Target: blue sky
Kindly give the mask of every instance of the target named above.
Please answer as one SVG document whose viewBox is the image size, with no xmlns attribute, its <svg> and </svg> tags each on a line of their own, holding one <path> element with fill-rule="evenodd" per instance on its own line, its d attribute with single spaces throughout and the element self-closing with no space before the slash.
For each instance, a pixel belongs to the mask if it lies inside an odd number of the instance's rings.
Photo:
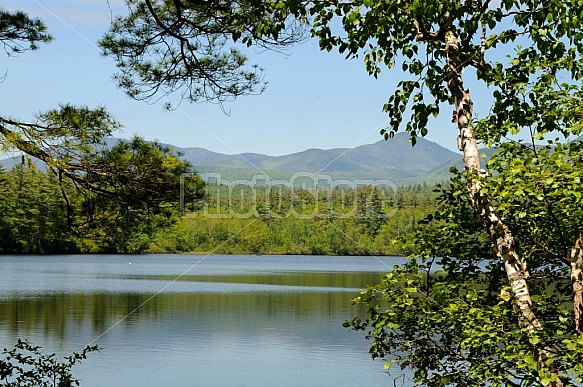
<svg viewBox="0 0 583 387">
<path fill-rule="evenodd" d="M 44 20 L 56 40 L 34 52 L 28 52 L 15 57 L 3 56 L 0 62 L 0 73 L 8 75 L 0 87 L 0 114 L 28 121 L 36 113 L 57 107 L 59 103 L 106 107 L 125 126 L 119 138 L 138 134 L 149 140 L 155 139 L 181 147 L 194 146 L 229 154 L 248 152 L 279 155 L 302 151 L 311 148 L 348 148 L 381 140 L 379 131 L 389 123 L 381 108 L 392 93 L 400 75 L 398 69 L 388 70 L 377 80 L 368 76 L 360 59 L 346 61 L 338 52 L 320 52 L 315 40 L 291 48 L 287 55 L 270 52 L 260 53 L 253 49 L 248 52 L 252 63 L 257 63 L 266 70 L 267 89 L 262 95 L 242 97 L 224 106 L 231 114 L 226 116 L 219 106 L 207 103 L 195 104 L 182 103 L 176 111 L 165 112 L 161 102 L 153 105 L 129 99 L 110 79 L 117 69 L 111 59 L 102 57 L 95 43 L 107 29 L 111 15 L 107 0 L 3 0 L 1 6 L 9 10 L 20 9 Z M 447 110 L 443 109 L 442 117 L 430 124 L 428 139 L 455 151 L 457 131 Z M 108 0 L 114 14 L 125 12 L 122 0 Z"/>
</svg>

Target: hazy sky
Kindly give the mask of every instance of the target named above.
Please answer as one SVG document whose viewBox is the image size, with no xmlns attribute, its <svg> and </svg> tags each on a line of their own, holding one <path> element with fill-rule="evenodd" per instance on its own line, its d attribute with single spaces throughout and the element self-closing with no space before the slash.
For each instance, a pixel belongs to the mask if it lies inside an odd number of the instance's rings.
<svg viewBox="0 0 583 387">
<path fill-rule="evenodd" d="M 95 43 L 107 29 L 111 15 L 107 0 L 1 0 L 0 5 L 9 10 L 20 9 L 44 20 L 56 40 L 34 52 L 27 52 L 14 57 L 1 56 L 0 74 L 6 73 L 6 79 L 0 85 L 0 114 L 19 119 L 30 119 L 36 113 L 57 107 L 60 102 L 93 107 L 103 105 L 125 126 L 119 137 L 129 137 L 134 134 L 183 147 L 194 146 L 229 154 L 247 152 L 281 155 L 313 148 L 323 149 L 353 147 L 381 140 L 379 131 L 389 123 L 381 108 L 392 93 L 401 75 L 399 69 L 388 70 L 377 80 L 368 76 L 361 59 L 347 60 L 336 52 L 320 52 L 315 40 L 291 48 L 286 55 L 252 49 L 248 52 L 252 63 L 257 63 L 266 70 L 267 89 L 262 95 L 242 97 L 224 106 L 231 113 L 227 116 L 217 105 L 206 103 L 196 104 L 182 103 L 176 111 L 168 112 L 163 110 L 162 102 L 153 105 L 131 99 L 115 86 L 111 78 L 116 71 L 113 60 L 101 56 Z M 457 131 L 448 110 L 443 109 L 443 117 L 430 123 L 428 139 L 455 151 Z M 124 13 L 123 0 L 109 0 L 113 14 Z"/>
</svg>

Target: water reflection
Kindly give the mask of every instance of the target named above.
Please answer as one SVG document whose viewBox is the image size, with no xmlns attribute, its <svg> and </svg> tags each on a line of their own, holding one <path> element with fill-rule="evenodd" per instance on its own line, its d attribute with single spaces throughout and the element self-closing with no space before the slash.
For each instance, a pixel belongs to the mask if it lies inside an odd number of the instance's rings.
<svg viewBox="0 0 583 387">
<path fill-rule="evenodd" d="M 214 266 L 198 267 L 195 273 L 184 273 L 184 257 L 163 261 L 156 257 L 134 260 L 130 269 L 126 258 L 106 256 L 87 259 L 58 257 L 20 261 L 0 256 L 0 318 L 0 343 L 5 347 L 11 346 L 18 338 L 27 338 L 49 351 L 64 355 L 79 349 L 94 340 L 102 349 L 72 371 L 83 380 L 81 386 L 128 385 L 152 386 L 171 385 L 200 386 L 356 386 L 381 385 L 390 382 L 379 361 L 373 362 L 368 355 L 366 342 L 360 334 L 349 332 L 340 325 L 358 312 L 350 301 L 363 286 L 378 282 L 383 274 L 382 267 L 376 272 L 362 272 L 362 266 L 353 264 L 355 271 L 339 271 L 338 266 L 349 266 L 343 256 L 336 263 L 328 257 L 291 258 L 287 269 L 280 261 L 252 263 L 253 258 L 231 257 L 213 262 Z"/>
<path fill-rule="evenodd" d="M 356 294 L 348 292 L 243 292 L 241 293 L 162 293 L 157 295 L 129 293 L 52 294 L 0 300 L 0 324 L 3 329 L 15 334 L 27 334 L 41 329 L 48 334 L 66 339 L 68 333 L 88 324 L 95 336 L 106 330 L 113 324 L 121 320 L 120 325 L 130 325 L 136 320 L 156 321 L 160 319 L 180 317 L 192 325 L 211 326 L 221 325 L 225 328 L 244 331 L 264 322 L 269 325 L 289 321 L 301 320 L 305 322 L 315 318 L 340 321 L 351 308 L 349 299 Z M 244 322 L 251 322 L 250 326 L 244 326 Z M 249 321 L 248 316 L 254 316 L 253 321 Z"/>
</svg>

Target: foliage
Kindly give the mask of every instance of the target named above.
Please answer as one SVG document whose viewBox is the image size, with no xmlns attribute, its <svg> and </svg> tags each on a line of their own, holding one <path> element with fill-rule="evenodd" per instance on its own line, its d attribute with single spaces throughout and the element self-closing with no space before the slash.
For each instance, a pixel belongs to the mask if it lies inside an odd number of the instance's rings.
<svg viewBox="0 0 583 387">
<path fill-rule="evenodd" d="M 74 365 L 87 358 L 87 354 L 99 350 L 97 346 L 87 346 L 79 352 L 75 352 L 60 362 L 55 359 L 55 354 L 46 355 L 41 352 L 40 347 L 31 345 L 28 341 L 19 339 L 14 348 L 10 350 L 4 349 L 2 353 L 4 358 L 0 360 L 0 382 L 2 386 L 11 387 L 24 386 L 47 387 L 67 387 L 76 385 L 79 386 L 79 380 L 72 377 L 71 369 Z"/>
<path fill-rule="evenodd" d="M 72 236 L 67 233 L 67 210 L 66 205 L 62 198 L 58 181 L 53 174 L 39 173 L 34 166 L 21 163 L 7 173 L 2 173 L 9 188 L 2 197 L 3 205 L 6 211 L 4 215 L 6 222 L 6 233 L 3 237 L 5 242 L 1 248 L 3 253 L 40 253 L 75 252 L 76 250 Z"/>
<path fill-rule="evenodd" d="M 531 272 L 531 293 L 537 315 L 545 328 L 530 335 L 520 323 L 503 268 L 490 247 L 489 239 L 482 226 L 474 214 L 463 176 L 458 172 L 450 185 L 441 189 L 441 208 L 423 221 L 413 241 L 416 255 L 423 258 L 411 259 L 404 267 L 395 267 L 379 284 L 364 291 L 354 302 L 367 305 L 369 309 L 366 317 L 356 317 L 344 325 L 356 330 L 363 330 L 372 341 L 371 356 L 388 359 L 388 366 L 395 364 L 413 374 L 416 385 L 438 386 L 449 385 L 546 385 L 559 374 L 565 385 L 575 385 L 582 382 L 581 373 L 581 335 L 574 333 L 574 321 L 570 304 L 572 292 L 567 267 L 552 259 L 542 260 L 540 255 L 533 254 L 529 261 Z M 539 370 L 537 352 L 542 349 L 549 350 L 552 356 L 549 360 L 550 370 Z M 521 237 L 521 249 L 528 251 L 534 246 Z M 397 371 L 393 367 L 391 373 L 395 378 Z"/>
<path fill-rule="evenodd" d="M 130 11 L 128 16 L 115 18 L 109 32 L 99 41 L 104 54 L 114 58 L 120 71 L 115 78 L 118 85 L 132 98 L 140 100 L 158 99 L 174 92 L 180 93 L 181 97 L 191 102 L 208 101 L 220 103 L 239 96 L 263 91 L 262 70 L 256 65 L 248 65 L 248 59 L 240 50 L 254 43 L 262 48 L 277 49 L 301 40 L 303 35 L 300 24 L 286 18 L 277 19 L 270 13 L 266 2 L 242 0 L 236 1 L 217 1 L 201 3 L 186 1 L 148 0 L 133 0 L 127 2 Z"/>
<path fill-rule="evenodd" d="M 190 102 L 205 100 L 219 102 L 255 91 L 261 80 L 260 72 L 248 67 L 237 46 L 289 44 L 297 40 L 293 27 L 309 20 L 323 50 L 336 48 L 348 58 L 363 56 L 366 70 L 375 77 L 385 68 L 401 67 L 401 81 L 382 109 L 389 114 L 390 125 L 381 132 L 388 139 L 403 126 L 413 139 L 426 135 L 430 117 L 440 114 L 445 104 L 454 106 L 453 120 L 459 129 L 458 146 L 464 153 L 465 169 L 441 195 L 443 207 L 428 219 L 415 238 L 412 249 L 421 257 L 387 275 L 383 283 L 366 291 L 356 302 L 370 306 L 367 319 L 356 318 L 346 325 L 368 332 L 373 357 L 389 356 L 403 368 L 410 368 L 418 385 L 572 385 L 582 382 L 583 282 L 583 235 L 581 225 L 581 141 L 567 142 L 582 133 L 581 116 L 583 32 L 580 21 L 583 3 L 574 1 L 526 0 L 433 2 L 424 0 L 389 2 L 284 1 L 196 2 L 130 0 L 130 16 L 117 19 L 101 42 L 105 54 L 114 57 L 121 72 L 117 82 L 133 98 L 148 99 L 177 91 Z M 229 224 L 218 218 L 206 223 L 208 244 L 222 249 L 237 241 L 257 252 L 265 248 L 263 235 L 280 222 L 282 231 L 275 240 L 301 241 L 311 252 L 330 253 L 342 238 L 371 246 L 387 226 L 366 213 L 384 214 L 389 210 L 369 194 L 357 201 L 362 214 L 349 220 L 334 216 L 333 202 L 321 203 L 310 190 L 288 195 L 289 208 L 297 217 L 269 217 L 270 209 L 265 200 L 246 217 Z M 5 141 L 47 162 L 55 171 L 90 192 L 110 195 L 124 206 L 127 192 L 144 193 L 135 178 L 141 168 L 130 168 L 129 176 L 112 168 L 93 175 L 82 161 L 87 153 L 92 162 L 96 154 L 84 147 L 85 134 L 100 126 L 107 116 L 63 108 L 58 113 L 41 116 L 41 123 L 25 124 L 1 118 L 0 132 Z M 73 156 L 56 157 L 29 133 L 50 131 L 52 121 L 80 140 Z M 493 99 L 480 110 L 490 112 L 480 120 L 473 115 L 473 100 L 463 81 L 469 76 L 490 89 Z M 476 139 L 502 150 L 489 164 L 490 176 L 480 166 Z M 533 144 L 505 142 L 507 136 L 528 132 Z M 228 204 L 228 213 L 241 214 L 249 206 L 243 201 Z M 69 115 L 90 118 L 88 123 L 74 118 L 75 126 L 65 126 Z M 559 135 L 563 137 L 541 146 L 536 142 Z M 331 243 L 319 244 L 318 235 L 325 235 Z M 121 189 L 121 183 L 130 181 L 130 189 Z M 219 200 L 216 207 L 220 214 L 225 208 Z M 412 226 L 417 227 L 415 205 Z M 280 215 L 287 211 L 281 206 L 275 212 Z M 190 232 L 182 224 L 180 232 Z"/>
<path fill-rule="evenodd" d="M 38 48 L 38 43 L 49 43 L 52 39 L 51 35 L 46 32 L 46 25 L 39 19 L 30 18 L 26 13 L 20 11 L 14 12 L 10 12 L 0 9 L 0 42 L 3 46 L 5 52 L 9 55 L 17 54 L 29 50 L 34 50 Z"/>
<path fill-rule="evenodd" d="M 356 255 L 405 255 L 403 240 L 415 230 L 418 221 L 435 208 L 435 196 L 431 187 L 423 189 L 421 185 L 400 188 L 395 192 L 383 192 L 377 188 L 366 186 L 360 188 L 314 192 L 302 189 L 291 191 L 270 190 L 266 192 L 259 190 L 248 190 L 234 195 L 230 188 L 208 185 L 203 203 L 197 211 L 190 213 L 170 229 L 157 232 L 155 238 L 155 251 L 170 252 L 289 254 Z"/>
<path fill-rule="evenodd" d="M 149 182 L 149 186 L 127 184 L 111 187 L 110 182 L 102 182 L 96 177 L 91 177 L 91 185 L 100 190 L 95 193 L 79 190 L 73 183 L 61 180 L 54 171 L 39 172 L 25 157 L 10 172 L 0 171 L 0 189 L 4 193 L 1 205 L 4 210 L 0 216 L 0 226 L 5 231 L 1 237 L 3 241 L 0 251 L 4 253 L 37 253 L 104 252 L 139 253 L 149 249 L 152 235 L 175 222 L 182 184 L 197 181 L 197 175 L 189 173 L 190 181 L 182 176 L 190 170 L 188 164 L 181 161 L 171 150 L 156 143 L 148 143 L 138 137 L 129 142 L 122 142 L 100 151 L 101 165 L 115 171 L 126 180 L 139 179 Z"/>
<path fill-rule="evenodd" d="M 187 183 L 192 185 L 198 179 L 191 173 L 189 164 L 184 162 L 170 149 L 156 142 L 150 143 L 138 137 L 110 146 L 109 137 L 122 126 L 103 107 L 93 108 L 63 104 L 59 108 L 39 113 L 34 122 L 23 122 L 9 117 L 0 117 L 0 150 L 16 149 L 24 155 L 18 171 L 13 171 L 11 186 L 4 180 L 0 180 L 0 190 L 13 193 L 3 197 L 0 221 L 3 243 L 0 250 L 6 252 L 49 253 L 78 251 L 77 237 L 93 238 L 100 241 L 95 249 L 108 251 L 135 252 L 145 251 L 149 244 L 144 237 L 153 234 L 152 226 L 158 224 L 167 224 L 172 215 L 169 208 L 178 204 L 183 174 L 193 176 Z M 37 43 L 50 41 L 51 37 L 46 32 L 46 27 L 40 20 L 29 18 L 25 13 L 0 11 L 0 39 L 7 53 L 18 53 L 37 48 Z M 29 156 L 44 162 L 50 173 L 40 175 L 32 166 Z"/>
<path fill-rule="evenodd" d="M 56 199 L 53 191 L 39 192 L 36 185 L 27 191 L 18 190 L 23 200 L 12 205 L 15 210 L 4 222 L 12 222 L 12 231 L 25 233 L 15 250 L 43 252 L 54 248 L 37 248 L 44 243 L 23 240 L 42 234 L 39 227 L 29 235 L 30 228 L 24 223 L 39 225 L 30 211 L 40 211 L 37 215 L 41 218 L 51 211 L 57 211 L 62 218 L 53 217 L 60 227 L 64 220 L 68 230 L 81 234 L 88 231 L 86 226 L 95 219 L 97 212 L 108 213 L 97 221 L 113 220 L 116 225 L 122 218 L 126 223 L 138 213 L 160 215 L 169 205 L 178 204 L 182 174 L 190 174 L 190 167 L 168 148 L 156 143 L 149 143 L 138 137 L 109 147 L 108 138 L 122 126 L 103 107 L 93 108 L 63 104 L 59 108 L 39 113 L 34 122 L 25 122 L 4 116 L 0 117 L 0 150 L 16 150 L 45 163 L 52 173 L 49 178 L 58 181 L 57 186 L 63 200 Z M 46 32 L 46 27 L 39 19 L 32 19 L 23 12 L 11 13 L 0 10 L 0 40 L 8 54 L 17 53 L 36 48 L 38 43 L 51 41 L 51 37 Z M 84 219 L 73 213 L 71 198 L 74 194 L 84 196 Z M 39 200 L 47 194 L 52 202 L 31 205 L 35 197 Z M 63 215 L 61 208 L 67 210 Z M 12 240 L 19 237 L 12 235 Z M 131 250 L 142 250 L 138 247 Z"/>
<path fill-rule="evenodd" d="M 320 191 L 317 204 L 308 192 L 285 193 L 273 192 L 269 201 L 256 202 L 257 198 L 264 195 L 251 190 L 228 200 L 229 190 L 225 187 L 205 186 L 203 193 L 193 185 L 200 184 L 196 175 L 192 175 L 190 188 L 185 187 L 185 200 L 198 203 L 196 213 L 190 206 L 185 206 L 187 217 L 181 218 L 178 211 L 179 187 L 171 187 L 166 201 L 147 209 L 142 202 L 111 200 L 106 196 L 79 192 L 74 186 L 61 183 L 52 171 L 39 171 L 24 158 L 24 163 L 19 163 L 9 171 L 0 171 L 0 189 L 3 199 L 0 203 L 1 252 L 44 254 L 88 252 L 129 253 L 156 252 L 179 253 L 303 254 L 352 255 L 403 255 L 410 247 L 403 244 L 407 236 L 413 233 L 419 220 L 435 209 L 435 194 L 430 187 L 424 188 L 420 185 L 403 187 L 394 192 L 384 193 L 366 186 L 356 190 Z M 162 165 L 165 153 L 151 144 L 147 144 L 156 155 L 152 156 L 151 171 Z M 300 208 L 290 211 L 295 197 L 297 206 L 303 206 L 304 217 L 298 216 Z M 180 184 L 180 175 L 176 174 L 175 178 L 164 177 L 165 185 L 172 181 Z M 131 199 L 148 193 L 129 192 L 124 196 Z M 126 154 L 125 161 L 130 161 L 131 155 L 117 149 L 114 155 Z M 124 149 L 133 145 L 124 142 L 118 146 Z M 119 161 L 112 162 L 111 166 L 122 165 Z M 303 202 L 296 201 L 301 197 L 305 198 Z M 62 189 L 69 200 L 64 199 Z M 172 161 L 175 155 L 169 152 Z"/>
<path fill-rule="evenodd" d="M 583 213 L 581 205 L 583 192 L 583 144 L 580 140 L 567 143 L 549 140 L 547 144 L 537 146 L 521 143 L 509 142 L 502 145 L 501 151 L 490 160 L 489 168 L 496 173 L 490 180 L 487 189 L 497 198 L 499 211 L 521 241 L 520 248 L 523 255 L 529 258 L 529 264 L 535 268 L 541 266 L 560 267 L 569 266 L 571 250 L 579 236 L 583 234 Z"/>
<path fill-rule="evenodd" d="M 425 136 L 429 119 L 441 113 L 443 105 L 453 103 L 453 97 L 450 85 L 453 75 L 448 67 L 444 39 L 447 31 L 452 31 L 461 43 L 458 51 L 460 67 L 455 69 L 456 74 L 462 74 L 465 68 L 471 69 L 477 80 L 489 85 L 494 98 L 490 119 L 496 119 L 500 135 L 526 127 L 528 122 L 539 122 L 552 127 L 555 123 L 553 116 L 563 120 L 575 115 L 555 112 L 565 97 L 577 93 L 568 80 L 580 79 L 580 65 L 577 58 L 581 31 L 579 21 L 581 5 L 576 2 L 530 1 L 507 0 L 495 6 L 489 1 L 456 1 L 448 3 L 437 3 L 429 1 L 399 2 L 385 2 L 363 1 L 340 3 L 328 2 L 304 3 L 314 17 L 313 34 L 319 39 L 321 48 L 330 51 L 335 48 L 348 57 L 362 56 L 367 72 L 376 77 L 386 68 L 400 67 L 403 72 L 397 88 L 382 109 L 389 114 L 390 124 L 384 132 L 385 138 L 392 137 L 403 124 L 414 140 L 418 134 Z M 552 88 L 564 75 L 562 87 Z M 534 80 L 534 87 L 527 92 L 527 83 Z M 341 29 L 337 24 L 337 17 L 341 17 Z M 409 119 L 404 118 L 404 113 L 410 113 Z"/>
<path fill-rule="evenodd" d="M 121 216 L 126 215 L 134 208 L 156 214 L 162 213 L 168 207 L 177 206 L 180 196 L 182 180 L 185 175 L 191 176 L 189 182 L 198 181 L 196 174 L 191 173 L 190 164 L 179 159 L 180 154 L 176 154 L 172 149 L 157 142 L 148 142 L 139 137 L 135 137 L 129 141 L 120 141 L 110 148 L 105 148 L 93 155 L 91 162 L 94 167 L 86 180 L 91 192 L 97 195 L 89 195 L 86 200 L 89 217 L 94 217 L 93 209 L 100 205 L 116 207 Z M 193 200 L 190 196 L 185 200 Z M 187 190 L 193 194 L 193 190 Z"/>
<path fill-rule="evenodd" d="M 88 194 L 97 194 L 119 203 L 120 206 L 127 206 L 133 203 L 148 208 L 153 208 L 178 197 L 181 175 L 190 172 L 188 164 L 179 160 L 178 155 L 172 154 L 172 150 L 155 142 L 149 143 L 138 137 L 126 142 L 122 142 L 108 147 L 108 137 L 121 125 L 114 120 L 104 108 L 93 109 L 64 105 L 57 109 L 40 114 L 38 122 L 34 124 L 26 124 L 0 117 L 0 123 L 4 124 L 4 139 L 26 153 L 45 162 L 58 177 L 60 182 L 68 180 Z"/>
</svg>

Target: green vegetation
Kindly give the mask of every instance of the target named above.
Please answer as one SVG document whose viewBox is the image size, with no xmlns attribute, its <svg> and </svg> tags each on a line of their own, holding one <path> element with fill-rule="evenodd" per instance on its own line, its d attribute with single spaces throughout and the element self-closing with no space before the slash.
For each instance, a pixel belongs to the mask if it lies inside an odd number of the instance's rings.
<svg viewBox="0 0 583 387">
<path fill-rule="evenodd" d="M 429 120 L 447 108 L 453 109 L 453 121 L 458 130 L 457 144 L 464 157 L 464 173 L 455 172 L 452 186 L 444 188 L 439 209 L 412 241 L 420 258 L 394 270 L 377 286 L 371 288 L 354 301 L 370 307 L 368 313 L 347 323 L 350 328 L 367 331 L 373 357 L 384 357 L 413 373 L 415 384 L 427 386 L 483 386 L 580 385 L 583 381 L 583 225 L 581 208 L 583 165 L 581 98 L 583 94 L 583 32 L 580 21 L 583 3 L 568 1 L 428 1 L 378 2 L 368 0 L 352 2 L 302 2 L 297 16 L 313 16 L 313 32 L 324 50 L 337 49 L 348 58 L 362 57 L 367 71 L 375 77 L 385 70 L 397 72 L 400 82 L 382 109 L 390 115 L 390 126 L 381 132 L 389 139 L 404 128 L 413 140 L 428 133 Z M 489 161 L 487 170 L 481 166 L 478 142 L 501 150 Z M 474 99 L 476 86 L 469 90 L 467 80 L 471 79 L 492 98 Z M 294 13 L 298 2 L 290 1 L 283 8 Z M 508 138 L 519 133 L 529 141 L 514 141 Z M 480 119 L 472 110 L 481 102 Z"/>
<path fill-rule="evenodd" d="M 180 160 L 171 150 L 157 143 L 149 143 L 138 137 L 109 147 L 106 140 L 122 125 L 103 107 L 93 108 L 63 104 L 57 108 L 37 114 L 34 122 L 25 122 L 4 115 L 0 116 L 0 151 L 15 151 L 23 156 L 21 165 L 8 175 L 0 177 L 0 193 L 4 194 L 0 207 L 1 253 L 42 253 L 79 251 L 94 251 L 140 252 L 146 247 L 144 237 L 158 224 L 170 218 L 169 208 L 178 203 L 182 175 L 190 172 L 189 164 Z M 0 45 L 9 56 L 37 49 L 39 43 L 49 43 L 52 39 L 43 22 L 22 12 L 10 12 L 0 9 Z M 48 173 L 38 174 L 31 165 L 29 157 L 33 157 L 45 164 Z M 188 184 L 197 179 L 194 175 Z"/>
<path fill-rule="evenodd" d="M 22 156 L 22 162 L 8 172 L 0 168 L 0 191 L 2 195 L 0 222 L 1 237 L 0 253 L 44 253 L 107 252 L 139 253 L 149 248 L 149 236 L 158 228 L 171 223 L 178 203 L 182 175 L 190 170 L 188 164 L 181 161 L 171 150 L 156 143 L 148 143 L 139 137 L 127 142 L 121 142 L 110 148 L 105 148 L 94 154 L 100 158 L 99 164 L 107 171 L 102 174 L 95 169 L 92 175 L 82 177 L 80 181 L 61 178 L 62 174 L 52 169 L 46 172 L 38 171 L 26 156 Z M 110 178 L 111 174 L 115 174 L 129 184 L 120 185 Z M 140 183 L 133 185 L 130 180 L 150 181 L 148 187 Z M 184 182 L 192 186 L 197 178 L 195 174 Z M 79 186 L 86 183 L 90 185 L 90 190 Z"/>
<path fill-rule="evenodd" d="M 23 154 L 22 163 L 10 173 L 0 170 L 0 253 L 17 253 L 72 252 L 89 243 L 89 249 L 124 251 L 141 251 L 144 247 L 144 236 L 156 225 L 170 218 L 169 208 L 177 202 L 182 175 L 190 171 L 187 163 L 183 162 L 166 147 L 137 138 L 107 148 L 106 139 L 122 126 L 103 107 L 93 108 L 64 104 L 55 109 L 39 113 L 34 122 L 25 122 L 9 116 L 10 112 L 2 112 L 0 119 L 0 151 L 16 150 Z M 42 386 L 65 387 L 80 384 L 71 374 L 71 368 L 97 347 L 86 347 L 59 362 L 52 354 L 47 355 L 26 341 L 19 340 L 12 350 L 4 349 L 0 363 L 0 383 L 5 386 Z M 38 48 L 39 43 L 49 43 L 52 38 L 43 22 L 20 11 L 10 12 L 0 8 L 0 46 L 9 57 Z M 45 163 L 48 173 L 38 173 L 30 164 L 29 155 Z"/>
<path fill-rule="evenodd" d="M 97 195 L 82 195 L 72 185 L 64 186 L 53 173 L 40 171 L 25 160 L 8 171 L 0 170 L 0 191 L 3 196 L 0 224 L 1 234 L 0 252 L 38 254 L 99 252 L 122 253 L 158 252 L 173 253 L 310 254 L 345 255 L 405 255 L 403 240 L 414 232 L 420 219 L 436 208 L 434 188 L 418 185 L 403 187 L 396 191 L 385 191 L 369 186 L 352 189 L 321 191 L 301 189 L 283 191 L 244 187 L 235 193 L 232 188 L 207 186 L 204 198 L 199 188 L 197 194 L 190 195 L 191 203 L 196 195 L 197 211 L 187 205 L 186 217 L 180 218 L 176 199 L 168 198 L 165 205 L 149 211 L 128 203 L 122 206 L 118 203 L 100 199 Z M 67 200 L 62 196 L 64 188 Z"/>
<path fill-rule="evenodd" d="M 417 221 L 435 208 L 435 194 L 431 189 L 417 185 L 402 188 L 396 191 L 383 192 L 368 185 L 357 189 L 322 191 L 300 189 L 285 192 L 261 189 L 240 191 L 236 194 L 223 187 L 218 190 L 214 187 L 208 187 L 207 201 L 194 213 L 176 223 L 170 230 L 164 230 L 154 236 L 155 251 L 168 252 L 198 252 L 260 254 L 376 255 L 405 255 L 403 240 L 416 229 Z"/>
<path fill-rule="evenodd" d="M 19 339 L 13 349 L 7 350 L 5 347 L 2 353 L 3 356 L 0 360 L 0 382 L 2 386 L 9 387 L 29 386 L 46 387 L 64 387 L 79 386 L 80 382 L 71 375 L 71 368 L 82 360 L 87 358 L 87 354 L 99 350 L 97 346 L 87 346 L 79 352 L 76 352 L 65 358 L 63 362 L 57 361 L 54 354 L 47 355 L 42 353 L 40 347 L 34 346 L 27 342 Z"/>
</svg>

